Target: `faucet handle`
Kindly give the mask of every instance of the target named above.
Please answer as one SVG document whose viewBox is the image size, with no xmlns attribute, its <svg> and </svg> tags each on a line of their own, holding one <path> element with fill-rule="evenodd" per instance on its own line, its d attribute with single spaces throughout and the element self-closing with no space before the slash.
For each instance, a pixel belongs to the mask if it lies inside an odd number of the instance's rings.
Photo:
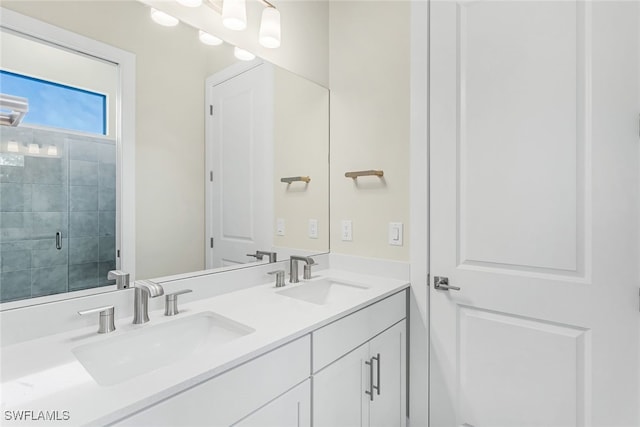
<svg viewBox="0 0 640 427">
<path fill-rule="evenodd" d="M 98 333 L 107 333 L 112 332 L 116 329 L 115 325 L 114 320 L 115 309 L 113 305 L 109 305 L 80 311 L 77 313 L 82 316 L 87 314 L 100 313 L 99 320 L 99 324 Z"/>
<path fill-rule="evenodd" d="M 129 274 L 119 270 L 112 270 L 108 272 L 107 279 L 110 280 L 115 280 L 116 282 L 117 289 L 129 289 L 130 276 Z"/>
<path fill-rule="evenodd" d="M 285 270 L 276 270 L 274 271 L 268 272 L 267 274 L 276 276 L 276 280 L 275 287 L 281 287 L 285 286 Z"/>
<path fill-rule="evenodd" d="M 313 263 L 306 264 L 304 265 L 303 278 L 304 280 L 308 280 L 312 278 L 311 269 L 313 265 L 316 265 L 315 262 L 311 262 Z"/>
<path fill-rule="evenodd" d="M 168 294 L 165 295 L 165 311 L 164 316 L 173 316 L 179 313 L 177 304 L 178 300 L 178 295 L 180 295 L 192 292 L 192 289 L 186 289 L 178 291 Z"/>
</svg>

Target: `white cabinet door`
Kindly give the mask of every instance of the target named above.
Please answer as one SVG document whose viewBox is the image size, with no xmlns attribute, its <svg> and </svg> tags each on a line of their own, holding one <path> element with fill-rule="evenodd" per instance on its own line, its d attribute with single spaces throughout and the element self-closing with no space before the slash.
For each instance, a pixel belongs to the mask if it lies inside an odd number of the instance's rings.
<svg viewBox="0 0 640 427">
<path fill-rule="evenodd" d="M 406 324 L 404 320 L 379 335 L 315 374 L 313 378 L 313 408 L 314 427 L 404 427 L 406 423 Z"/>
<path fill-rule="evenodd" d="M 360 427 L 368 425 L 368 410 L 363 404 L 364 397 L 369 398 L 363 393 L 369 386 L 368 368 L 365 370 L 365 361 L 369 360 L 369 345 L 366 343 L 341 358 L 313 376 L 313 409 L 314 427 Z"/>
<path fill-rule="evenodd" d="M 370 341 L 370 355 L 374 369 L 373 381 L 374 389 L 373 400 L 369 401 L 370 427 L 401 427 L 406 425 L 406 323 L 402 321 Z"/>
<path fill-rule="evenodd" d="M 306 380 L 305 382 L 297 386 L 247 417 L 241 421 L 233 425 L 235 427 L 310 427 L 311 423 L 310 398 L 311 380 Z"/>
<path fill-rule="evenodd" d="M 638 406 L 640 374 L 638 292 L 638 158 L 638 29 L 639 1 L 431 1 L 430 18 L 430 207 L 431 282 L 430 295 L 430 426 L 444 426 L 640 426 Z M 433 276 L 446 276 L 459 290 L 434 290 Z"/>
</svg>

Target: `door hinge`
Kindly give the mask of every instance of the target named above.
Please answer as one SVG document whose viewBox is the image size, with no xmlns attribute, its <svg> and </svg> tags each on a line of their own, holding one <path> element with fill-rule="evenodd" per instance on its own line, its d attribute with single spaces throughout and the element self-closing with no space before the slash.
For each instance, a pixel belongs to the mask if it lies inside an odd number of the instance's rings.
<svg viewBox="0 0 640 427">
<path fill-rule="evenodd" d="M 213 182 L 213 171 L 210 171 L 210 182 Z"/>
<path fill-rule="evenodd" d="M 209 112 L 212 117 L 213 115 L 213 105 L 210 105 Z"/>
<path fill-rule="evenodd" d="M 120 258 L 120 250 L 118 249 L 116 253 L 117 258 Z"/>
<path fill-rule="evenodd" d="M 214 246 L 214 239 L 212 236 L 210 239 L 210 247 L 213 248 Z"/>
</svg>

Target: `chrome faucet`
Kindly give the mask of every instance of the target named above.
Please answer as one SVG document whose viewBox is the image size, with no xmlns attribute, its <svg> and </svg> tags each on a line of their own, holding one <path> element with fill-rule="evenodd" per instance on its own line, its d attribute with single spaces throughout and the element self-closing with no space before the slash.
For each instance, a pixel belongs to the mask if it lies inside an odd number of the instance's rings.
<svg viewBox="0 0 640 427">
<path fill-rule="evenodd" d="M 268 257 L 269 263 L 275 263 L 277 260 L 277 254 L 276 252 L 272 252 L 264 251 L 257 250 L 255 254 L 246 254 L 246 256 L 253 257 L 260 261 L 263 260 L 263 257 L 266 256 Z"/>
<path fill-rule="evenodd" d="M 118 290 L 119 289 L 129 289 L 130 274 L 119 270 L 112 270 L 108 272 L 107 279 L 110 280 L 114 280 Z"/>
<path fill-rule="evenodd" d="M 149 297 L 156 297 L 164 295 L 164 291 L 162 286 L 150 280 L 141 280 L 134 283 L 134 315 L 133 324 L 142 324 L 149 321 L 148 312 L 148 301 Z"/>
<path fill-rule="evenodd" d="M 298 272 L 298 261 L 305 261 L 303 279 L 307 280 L 311 278 L 311 267 L 316 263 L 311 257 L 307 257 L 292 255 L 290 258 L 290 283 L 299 283 Z"/>
</svg>

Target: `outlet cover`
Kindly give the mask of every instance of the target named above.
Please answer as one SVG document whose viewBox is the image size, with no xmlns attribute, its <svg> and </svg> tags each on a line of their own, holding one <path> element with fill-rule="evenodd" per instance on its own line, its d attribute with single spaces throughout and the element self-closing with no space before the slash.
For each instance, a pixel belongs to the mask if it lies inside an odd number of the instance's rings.
<svg viewBox="0 0 640 427">
<path fill-rule="evenodd" d="M 350 220 L 342 220 L 341 225 L 341 240 L 344 241 L 351 241 L 353 240 L 352 231 L 352 221 Z"/>
<path fill-rule="evenodd" d="M 318 237 L 318 220 L 316 219 L 309 219 L 308 226 L 308 237 L 313 239 L 317 239 Z"/>
<path fill-rule="evenodd" d="M 393 222 L 389 223 L 388 234 L 389 240 L 388 238 L 389 245 L 398 246 L 403 246 L 403 223 L 397 223 Z"/>
<path fill-rule="evenodd" d="M 276 230 L 276 234 L 279 236 L 285 236 L 285 221 L 283 218 L 279 218 L 277 219 Z"/>
</svg>

